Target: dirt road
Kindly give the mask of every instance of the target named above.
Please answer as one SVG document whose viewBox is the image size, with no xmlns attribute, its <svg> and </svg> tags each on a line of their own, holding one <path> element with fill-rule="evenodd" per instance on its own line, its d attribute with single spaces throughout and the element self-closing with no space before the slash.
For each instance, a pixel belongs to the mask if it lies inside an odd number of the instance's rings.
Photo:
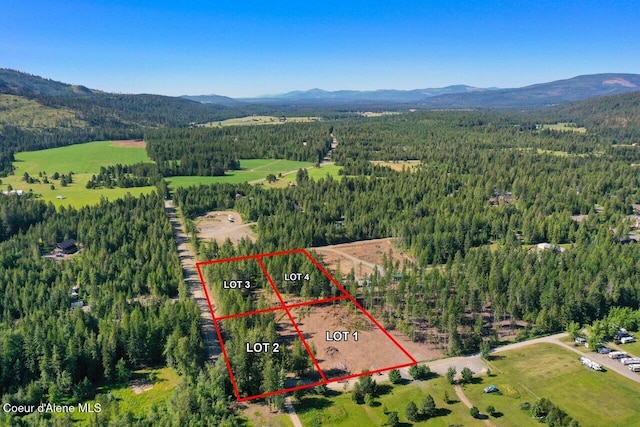
<svg viewBox="0 0 640 427">
<path fill-rule="evenodd" d="M 464 404 L 469 408 L 473 407 L 474 406 L 468 399 L 464 393 L 462 387 L 459 385 L 455 385 L 454 388 L 455 391 L 457 396 L 463 404 Z M 482 420 L 488 426 L 494 426 L 494 425 L 487 417 Z"/>
<path fill-rule="evenodd" d="M 303 427 L 303 425 L 295 410 L 290 397 L 286 397 L 285 400 L 285 407 L 287 412 L 294 427 Z"/>
<path fill-rule="evenodd" d="M 384 275 L 384 271 L 381 266 L 362 260 L 346 253 L 337 249 L 333 248 L 329 246 L 323 246 L 325 247 L 310 248 L 321 254 L 323 252 L 332 252 L 337 254 L 353 262 L 354 266 L 356 267 L 361 264 L 374 270 L 377 268 L 381 275 Z"/>
<path fill-rule="evenodd" d="M 184 230 L 184 226 L 178 217 L 172 201 L 165 201 L 165 209 L 170 222 L 172 226 L 180 260 L 183 268 L 183 276 L 191 294 L 201 310 L 203 336 L 210 360 L 215 360 L 221 351 L 212 318 L 205 295 L 200 282 L 195 263 L 196 259 L 189 246 L 188 247 L 189 238 Z"/>
</svg>

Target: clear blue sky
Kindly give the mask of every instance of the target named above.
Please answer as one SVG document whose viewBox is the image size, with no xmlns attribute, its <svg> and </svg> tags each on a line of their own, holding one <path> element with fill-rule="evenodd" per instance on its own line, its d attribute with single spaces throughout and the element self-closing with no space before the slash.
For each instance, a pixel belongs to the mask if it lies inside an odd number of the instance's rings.
<svg viewBox="0 0 640 427">
<path fill-rule="evenodd" d="M 388 1 L 237 1 L 215 0 L 191 1 L 80 0 L 72 1 L 0 0 L 0 67 L 12 68 L 49 78 L 109 91 L 128 93 L 157 93 L 170 95 L 215 93 L 230 96 L 253 96 L 319 87 L 327 90 L 348 89 L 368 90 L 385 88 L 408 89 L 464 84 L 479 86 L 515 87 L 598 72 L 621 72 L 640 73 L 640 5 L 637 0 L 619 1 L 564 0 Z"/>
</svg>

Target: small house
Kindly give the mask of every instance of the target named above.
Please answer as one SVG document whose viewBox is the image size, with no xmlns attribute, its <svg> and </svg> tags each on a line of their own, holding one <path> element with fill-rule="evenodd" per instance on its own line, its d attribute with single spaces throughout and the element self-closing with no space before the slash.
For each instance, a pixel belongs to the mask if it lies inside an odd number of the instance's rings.
<svg viewBox="0 0 640 427">
<path fill-rule="evenodd" d="M 72 254 L 78 251 L 77 242 L 73 239 L 68 239 L 58 244 L 57 243 L 55 250 L 53 251 L 57 254 Z"/>
<path fill-rule="evenodd" d="M 556 251 L 561 253 L 565 251 L 565 248 L 563 248 L 559 246 L 548 243 L 540 243 L 537 245 L 537 249 L 541 251 L 548 250 Z"/>
</svg>

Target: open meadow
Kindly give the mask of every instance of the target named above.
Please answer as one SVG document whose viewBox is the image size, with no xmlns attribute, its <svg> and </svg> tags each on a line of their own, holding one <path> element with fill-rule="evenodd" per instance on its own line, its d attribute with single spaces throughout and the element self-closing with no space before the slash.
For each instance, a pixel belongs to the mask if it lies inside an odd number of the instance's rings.
<svg viewBox="0 0 640 427">
<path fill-rule="evenodd" d="M 308 177 L 313 180 L 317 180 L 330 176 L 336 179 L 340 179 L 341 176 L 339 172 L 343 167 L 333 164 L 324 164 L 318 167 L 307 167 Z M 279 188 L 286 187 L 296 182 L 296 170 L 284 175 L 273 183 L 268 183 L 265 181 L 264 183 L 267 188 Z"/>
<path fill-rule="evenodd" d="M 578 360 L 578 355 L 553 344 L 535 344 L 518 349 L 502 352 L 491 357 L 489 364 L 492 370 L 492 376 L 478 378 L 474 383 L 464 386 L 464 392 L 471 402 L 484 413 L 487 405 L 493 405 L 501 417 L 491 417 L 491 422 L 497 426 L 510 426 L 537 425 L 538 421 L 531 419 L 529 412 L 521 410 L 520 406 L 526 402 L 533 405 L 537 399 L 543 397 L 548 399 L 578 421 L 581 426 L 625 425 L 640 425 L 640 414 L 637 410 L 637 400 L 640 393 L 640 385 L 611 371 L 602 372 L 592 371 L 584 367 Z M 495 385 L 501 393 L 484 394 L 482 389 L 491 384 Z"/>
<path fill-rule="evenodd" d="M 295 182 L 295 173 L 298 169 L 311 167 L 313 163 L 286 160 L 280 159 L 240 159 L 241 170 L 229 171 L 223 176 L 177 176 L 165 178 L 169 187 L 174 189 L 180 187 L 185 187 L 201 185 L 208 185 L 216 183 L 237 183 L 258 181 L 265 180 L 267 175 L 272 174 L 277 175 L 279 174 L 292 173 Z"/>
<path fill-rule="evenodd" d="M 99 387 L 97 391 L 98 395 L 96 399 L 84 402 L 92 406 L 96 403 L 101 403 L 103 411 L 109 411 L 108 405 L 117 405 L 123 413 L 129 412 L 136 418 L 145 415 L 152 406 L 166 401 L 171 395 L 176 387 L 183 381 L 173 368 L 162 368 L 160 369 L 145 369 L 132 372 L 131 378 L 127 383 L 105 387 Z M 75 411 L 70 418 L 75 422 L 83 424 L 88 423 L 92 415 L 91 413 Z"/>
<path fill-rule="evenodd" d="M 444 427 L 453 425 L 476 426 L 481 426 L 485 425 L 483 421 L 474 419 L 470 416 L 468 408 L 457 399 L 453 386 L 448 384 L 444 376 L 425 381 L 412 381 L 407 384 L 395 385 L 387 383 L 379 384 L 380 395 L 374 399 L 373 405 L 357 404 L 352 400 L 350 392 L 329 392 L 327 397 L 309 394 L 294 405 L 303 425 L 307 427 L 319 426 L 358 427 L 380 426 L 387 422 L 387 416 L 384 411 L 397 411 L 401 426 L 440 426 Z M 422 400 L 428 394 L 432 395 L 437 409 L 437 415 L 431 419 L 414 422 L 410 422 L 405 415 L 405 409 L 408 402 L 413 401 L 419 408 Z M 443 401 L 445 390 L 450 400 L 448 404 Z"/>
<path fill-rule="evenodd" d="M 40 197 L 44 202 L 51 202 L 57 207 L 70 205 L 75 207 L 100 203 L 101 198 L 114 199 L 123 197 L 127 194 L 137 195 L 150 193 L 155 187 L 100 189 L 87 189 L 86 184 L 94 174 L 99 173 L 100 167 L 118 164 L 131 164 L 143 162 L 151 162 L 143 145 L 139 144 L 135 146 L 112 141 L 98 141 L 32 152 L 23 152 L 15 154 L 15 174 L 1 179 L 0 190 L 4 191 L 8 189 L 9 185 L 15 190 L 22 190 L 26 193 L 32 192 Z M 52 179 L 55 172 L 62 175 L 73 171 L 73 182 L 65 187 L 61 183 L 61 179 Z M 25 173 L 39 181 L 29 185 L 23 179 Z M 45 174 L 50 183 L 44 183 Z"/>
<path fill-rule="evenodd" d="M 255 115 L 253 116 L 249 116 L 229 119 L 221 121 L 211 122 L 205 124 L 204 127 L 244 126 L 259 125 L 279 124 L 296 122 L 297 123 L 301 122 L 305 123 L 323 120 L 319 117 L 283 117 L 284 120 L 279 117 L 273 116 L 261 116 Z"/>
<path fill-rule="evenodd" d="M 582 134 L 586 133 L 586 128 L 577 126 L 575 123 L 566 123 L 562 122 L 564 123 L 548 124 L 541 125 L 541 128 L 550 130 L 568 132 L 573 132 Z"/>
</svg>

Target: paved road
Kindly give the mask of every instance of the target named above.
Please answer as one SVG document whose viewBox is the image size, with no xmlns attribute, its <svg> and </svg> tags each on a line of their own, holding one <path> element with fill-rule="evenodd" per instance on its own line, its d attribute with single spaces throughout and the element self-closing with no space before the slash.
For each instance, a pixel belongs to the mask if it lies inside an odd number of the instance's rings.
<svg viewBox="0 0 640 427">
<path fill-rule="evenodd" d="M 215 360 L 221 352 L 213 321 L 203 289 L 199 279 L 195 263 L 196 259 L 188 244 L 189 238 L 184 230 L 184 226 L 178 218 L 175 208 L 172 201 L 165 201 L 165 209 L 173 230 L 174 237 L 183 269 L 183 276 L 191 294 L 201 310 L 202 324 L 204 342 L 207 349 L 210 360 Z"/>
</svg>

